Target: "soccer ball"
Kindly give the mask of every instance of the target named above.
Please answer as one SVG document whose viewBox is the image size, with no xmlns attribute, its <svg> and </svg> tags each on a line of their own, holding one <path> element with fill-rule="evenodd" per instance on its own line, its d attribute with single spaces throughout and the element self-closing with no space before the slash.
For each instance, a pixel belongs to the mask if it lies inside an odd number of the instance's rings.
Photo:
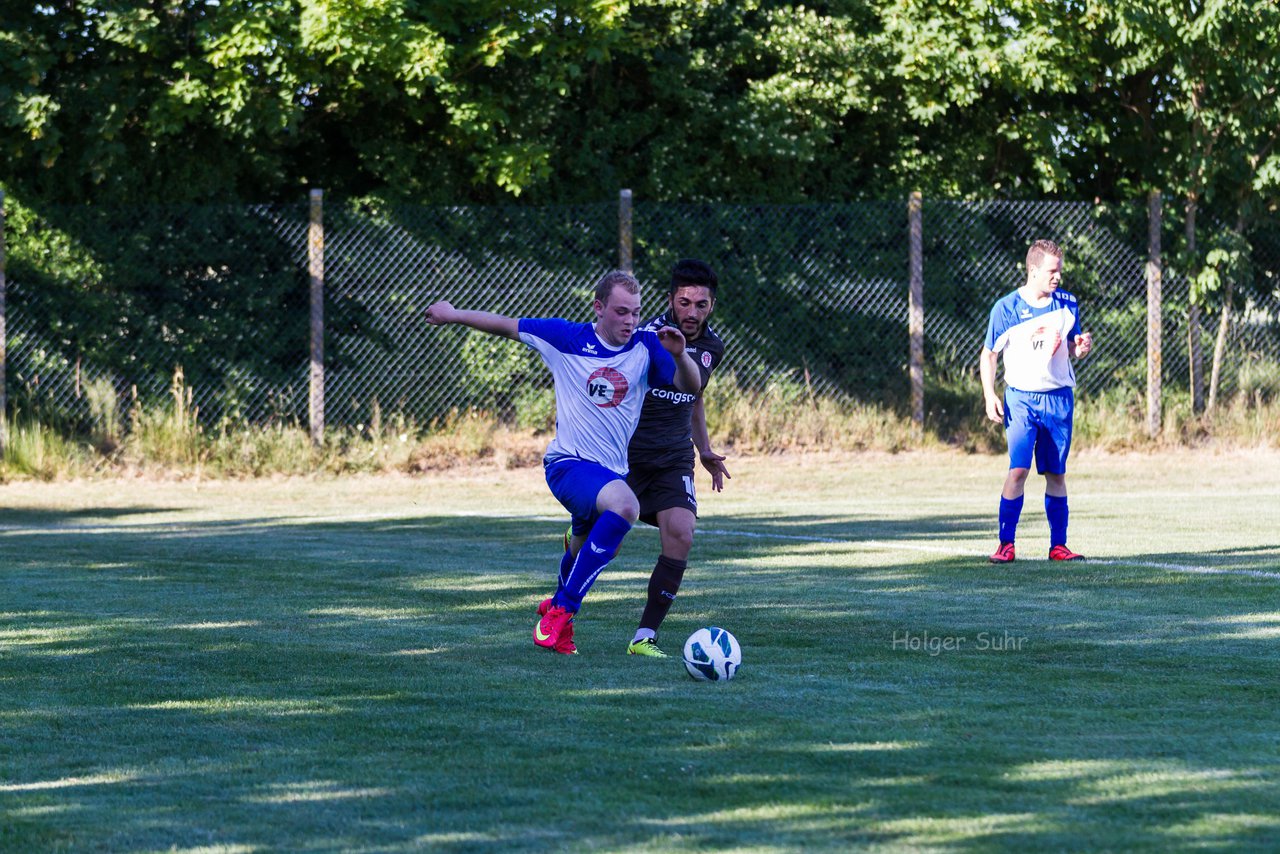
<svg viewBox="0 0 1280 854">
<path fill-rule="evenodd" d="M 742 655 L 741 648 L 736 638 L 726 630 L 714 626 L 699 629 L 689 636 L 684 645 L 683 658 L 685 666 L 690 676 L 696 681 L 727 681 L 733 678 L 741 665 Z"/>
</svg>

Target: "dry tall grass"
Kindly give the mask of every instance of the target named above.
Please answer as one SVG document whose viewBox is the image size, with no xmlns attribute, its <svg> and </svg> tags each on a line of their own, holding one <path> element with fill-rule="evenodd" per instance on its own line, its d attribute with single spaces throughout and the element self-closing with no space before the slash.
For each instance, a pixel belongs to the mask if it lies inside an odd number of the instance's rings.
<svg viewBox="0 0 1280 854">
<path fill-rule="evenodd" d="M 323 444 L 313 445 L 305 426 L 297 424 L 203 426 L 179 373 L 167 403 L 149 411 L 133 403 L 127 423 L 102 415 L 87 436 L 70 436 L 24 417 L 14 420 L 0 464 L 0 481 L 18 479 L 59 480 L 127 475 L 166 478 L 231 478 L 397 472 L 417 474 L 476 464 L 506 469 L 538 465 L 549 436 L 549 424 L 513 427 L 484 412 L 455 412 L 423 426 L 397 416 L 372 418 L 372 423 L 330 429 Z M 712 384 L 705 400 L 716 450 L 742 456 L 808 451 L 885 452 L 954 448 L 973 453 L 1004 453 L 1003 431 L 985 420 L 979 395 L 952 394 L 929 418 L 922 432 L 902 413 L 876 404 L 816 396 L 800 384 L 779 382 L 750 393 L 728 383 Z M 1174 396 L 1165 401 L 1163 430 L 1156 438 L 1147 435 L 1145 403 L 1119 394 L 1104 394 L 1083 402 L 1077 409 L 1075 448 L 1111 451 L 1156 451 L 1177 447 L 1280 447 L 1280 404 L 1257 395 L 1239 398 L 1209 414 L 1192 414 L 1188 400 Z M 97 408 L 108 414 L 113 406 L 99 402 Z"/>
</svg>

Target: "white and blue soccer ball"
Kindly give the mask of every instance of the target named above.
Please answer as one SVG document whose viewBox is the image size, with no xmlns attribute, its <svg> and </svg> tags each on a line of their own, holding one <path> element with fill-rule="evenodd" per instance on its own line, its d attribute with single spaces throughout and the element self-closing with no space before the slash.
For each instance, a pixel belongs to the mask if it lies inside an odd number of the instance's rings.
<svg viewBox="0 0 1280 854">
<path fill-rule="evenodd" d="M 725 629 L 713 626 L 698 629 L 684 642 L 683 661 L 690 676 L 697 681 L 728 681 L 734 677 L 741 665 L 742 657 L 741 648 L 735 636 Z"/>
</svg>

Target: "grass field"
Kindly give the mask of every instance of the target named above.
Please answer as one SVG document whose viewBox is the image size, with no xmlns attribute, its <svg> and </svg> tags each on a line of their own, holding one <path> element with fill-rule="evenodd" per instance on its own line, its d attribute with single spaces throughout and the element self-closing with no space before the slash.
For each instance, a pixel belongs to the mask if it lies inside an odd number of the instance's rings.
<svg viewBox="0 0 1280 854">
<path fill-rule="evenodd" d="M 10 483 L 0 488 L 0 847 L 7 851 L 808 850 L 819 848 L 1081 850 L 1280 848 L 1280 451 L 1079 457 L 1072 462 L 1072 547 L 1092 557 L 1087 564 L 1049 565 L 1040 479 L 1032 478 L 1013 568 L 989 566 L 1002 458 L 948 454 L 763 457 L 729 461 L 734 478 L 719 496 L 702 487 L 703 517 L 690 574 L 660 638 L 672 649 L 701 624 L 729 627 L 745 647 L 742 673 L 729 684 L 692 683 L 679 664 L 624 656 L 657 548 L 656 532 L 638 527 L 590 594 L 577 626 L 580 657 L 555 656 L 531 645 L 534 606 L 551 588 L 564 520 L 535 469 L 462 471 L 424 477 L 188 482 Z"/>
</svg>

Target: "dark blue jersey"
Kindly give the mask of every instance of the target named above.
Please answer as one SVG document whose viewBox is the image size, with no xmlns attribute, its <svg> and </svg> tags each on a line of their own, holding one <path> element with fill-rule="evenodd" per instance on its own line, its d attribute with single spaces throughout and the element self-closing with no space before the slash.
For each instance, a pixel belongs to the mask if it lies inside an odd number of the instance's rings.
<svg viewBox="0 0 1280 854">
<path fill-rule="evenodd" d="M 677 459 L 689 456 L 692 443 L 692 413 L 694 404 L 705 388 L 713 370 L 721 363 L 724 352 L 724 343 L 708 324 L 699 338 L 686 344 L 686 352 L 693 358 L 699 369 L 701 381 L 698 394 L 679 391 L 673 384 L 657 385 L 650 388 L 645 396 L 639 422 L 629 446 L 629 458 L 634 461 L 654 462 L 669 455 Z M 675 326 L 667 312 L 646 322 L 640 329 L 655 331 L 665 326 Z"/>
</svg>

